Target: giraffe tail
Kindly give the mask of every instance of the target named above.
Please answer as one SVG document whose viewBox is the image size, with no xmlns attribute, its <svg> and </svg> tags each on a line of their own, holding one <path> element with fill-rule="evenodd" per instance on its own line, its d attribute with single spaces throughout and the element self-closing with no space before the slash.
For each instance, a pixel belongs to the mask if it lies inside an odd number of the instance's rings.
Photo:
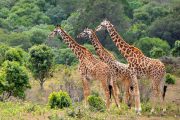
<svg viewBox="0 0 180 120">
<path fill-rule="evenodd" d="M 164 100 L 167 89 L 167 85 L 164 85 L 163 90 L 163 95 L 162 93 L 163 100 Z"/>
<path fill-rule="evenodd" d="M 109 92 L 110 98 L 111 100 L 112 92 L 112 85 L 109 85 Z"/>
</svg>

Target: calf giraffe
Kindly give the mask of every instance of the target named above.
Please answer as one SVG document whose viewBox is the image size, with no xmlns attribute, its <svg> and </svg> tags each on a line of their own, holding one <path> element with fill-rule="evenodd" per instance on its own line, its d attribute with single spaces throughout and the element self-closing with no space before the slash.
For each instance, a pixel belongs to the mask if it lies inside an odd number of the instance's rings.
<svg viewBox="0 0 180 120">
<path fill-rule="evenodd" d="M 151 99 L 152 104 L 152 108 L 151 112 L 154 112 L 154 109 L 156 105 L 158 98 L 160 98 L 161 103 L 162 101 L 162 105 L 164 104 L 164 100 L 163 96 L 165 95 L 166 87 L 168 86 L 164 86 L 165 67 L 163 63 L 159 60 L 158 59 L 154 59 L 147 57 L 137 48 L 125 42 L 122 38 L 118 33 L 110 22 L 111 21 L 104 20 L 96 29 L 96 31 L 101 31 L 99 30 L 107 29 L 113 41 L 123 56 L 125 57 L 129 64 L 129 69 L 131 69 L 136 76 L 138 78 L 142 78 L 140 77 L 144 76 L 148 77 L 151 80 L 153 93 Z M 139 92 L 138 83 L 136 79 L 135 80 L 133 84 L 134 84 L 134 93 L 136 97 L 135 99 L 139 99 Z M 141 110 L 140 104 L 137 109 L 136 107 L 136 111 L 138 112 L 142 111 Z M 165 109 L 162 110 L 165 111 Z"/>
<path fill-rule="evenodd" d="M 102 61 L 108 64 L 111 70 L 111 75 L 112 75 L 114 79 L 113 80 L 115 86 L 117 81 L 118 80 L 124 84 L 125 86 L 125 90 L 126 94 L 125 98 L 125 102 L 130 106 L 130 103 L 129 105 L 128 101 L 130 98 L 129 90 L 132 77 L 131 76 L 131 72 L 128 68 L 128 65 L 118 62 L 115 58 L 110 52 L 105 49 L 99 41 L 95 33 L 92 29 L 88 29 L 88 28 L 86 29 L 78 35 L 78 38 L 89 38 L 91 41 L 95 49 L 97 54 Z M 115 91 L 116 93 L 116 90 Z"/>
<path fill-rule="evenodd" d="M 68 47 L 72 50 L 79 60 L 80 64 L 79 67 L 79 71 L 81 75 L 83 84 L 84 93 L 85 101 L 85 106 L 87 103 L 87 96 L 91 95 L 90 94 L 90 91 L 88 83 L 88 79 L 89 80 L 95 79 L 101 81 L 103 89 L 104 89 L 106 97 L 106 104 L 107 108 L 109 108 L 110 102 L 109 100 L 110 96 L 108 86 L 111 78 L 110 69 L 108 65 L 102 62 L 94 57 L 93 56 L 89 50 L 84 47 L 80 45 L 70 36 L 62 29 L 59 27 L 61 26 L 57 26 L 53 32 L 48 36 L 51 37 L 52 37 L 58 34 L 60 35 L 66 44 L 68 44 Z M 115 101 L 117 105 L 117 101 L 115 99 Z"/>
</svg>

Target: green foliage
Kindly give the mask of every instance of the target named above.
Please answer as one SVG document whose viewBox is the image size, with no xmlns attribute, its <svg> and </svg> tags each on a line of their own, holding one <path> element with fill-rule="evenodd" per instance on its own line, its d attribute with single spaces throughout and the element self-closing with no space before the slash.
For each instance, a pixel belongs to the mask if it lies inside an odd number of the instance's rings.
<svg viewBox="0 0 180 120">
<path fill-rule="evenodd" d="M 177 40 L 175 43 L 174 48 L 173 48 L 171 53 L 172 53 L 173 56 L 178 57 L 180 56 L 180 40 Z"/>
<path fill-rule="evenodd" d="M 168 44 L 169 43 L 172 47 L 175 41 L 180 39 L 179 37 L 180 31 L 179 32 L 180 27 L 179 20 L 180 22 L 180 17 L 179 15 L 175 15 L 171 14 L 172 15 L 169 15 L 160 19 L 158 19 L 152 23 L 151 27 L 150 25 L 148 32 L 150 37 L 151 36 L 154 37 L 158 37 L 162 39 L 167 40 Z"/>
<path fill-rule="evenodd" d="M 11 48 L 5 52 L 5 60 L 13 61 L 17 61 L 18 62 L 22 65 L 25 64 L 25 63 L 27 60 L 26 56 L 27 58 L 27 56 L 25 52 L 26 51 L 24 51 L 20 48 Z"/>
<path fill-rule="evenodd" d="M 0 66 L 5 60 L 5 56 L 6 50 L 7 52 L 10 48 L 10 47 L 4 44 L 1 44 L 0 47 Z"/>
<path fill-rule="evenodd" d="M 87 44 L 82 45 L 87 48 L 91 53 L 96 54 L 96 52 L 93 46 L 94 45 Z"/>
<path fill-rule="evenodd" d="M 165 55 L 166 54 L 162 48 L 159 48 L 153 47 L 150 52 L 150 56 L 154 58 L 159 58 Z"/>
<path fill-rule="evenodd" d="M 31 45 L 29 37 L 28 38 L 27 34 L 23 33 L 12 32 L 8 37 L 8 38 L 7 42 L 9 46 L 18 46 L 26 50 L 30 47 L 31 47 Z"/>
<path fill-rule="evenodd" d="M 50 47 L 49 47 L 45 45 L 34 45 L 36 46 L 31 47 L 29 51 L 30 57 L 29 62 L 30 60 L 30 68 L 32 72 L 34 77 L 39 80 L 41 88 L 42 90 L 43 88 L 43 83 L 45 82 L 45 78 L 46 78 L 50 75 L 51 69 L 52 68 L 54 59 L 54 55 Z"/>
<path fill-rule="evenodd" d="M 158 38 L 154 38 L 144 37 L 146 38 L 142 38 L 135 43 L 136 46 L 142 50 L 145 55 L 150 56 L 150 52 L 151 54 L 151 55 L 155 57 L 159 57 L 160 54 L 160 56 L 163 55 L 168 55 L 169 53 L 170 48 L 169 44 L 165 41 L 162 40 Z M 161 49 L 165 52 L 159 52 L 159 49 Z"/>
<path fill-rule="evenodd" d="M 99 111 L 103 111 L 101 112 L 105 111 L 105 104 L 103 100 L 98 96 L 94 95 L 90 95 L 89 97 L 88 95 L 88 102 L 90 106 L 90 109 L 92 110 Z"/>
<path fill-rule="evenodd" d="M 54 92 L 50 94 L 49 99 L 49 104 L 51 108 L 60 108 L 61 109 L 65 107 L 70 107 L 72 103 L 72 101 L 70 97 L 67 92 L 60 91 L 58 92 Z"/>
<path fill-rule="evenodd" d="M 140 7 L 139 8 L 134 10 L 134 15 L 133 13 L 134 19 L 134 21 L 137 22 L 142 22 L 146 24 L 149 24 L 160 17 L 166 16 L 169 12 L 165 7 L 164 5 L 161 5 L 155 2 L 148 2 L 150 3 L 143 5 L 144 6 Z"/>
<path fill-rule="evenodd" d="M 166 76 L 166 83 L 169 84 L 175 84 L 176 80 L 174 76 L 169 73 L 167 73 Z"/>
<path fill-rule="evenodd" d="M 30 86 L 28 74 L 25 68 L 26 67 L 20 66 L 21 65 L 17 62 L 13 61 L 5 61 L 2 66 L 0 73 L 0 90 L 1 100 L 5 100 L 9 98 L 11 96 L 22 98 L 25 98 L 25 90 L 28 88 L 30 88 Z"/>
<path fill-rule="evenodd" d="M 151 104 L 148 102 L 144 103 L 141 104 L 142 110 L 142 112 L 148 112 L 148 114 L 151 110 Z"/>
<path fill-rule="evenodd" d="M 58 49 L 60 50 L 54 49 L 55 57 L 55 63 L 60 64 L 72 65 L 77 63 L 78 61 L 75 55 L 71 50 L 70 48 L 66 48 L 62 49 Z"/>
<path fill-rule="evenodd" d="M 31 36 L 30 41 L 33 45 L 36 44 L 42 44 L 45 40 L 47 37 L 47 36 L 43 31 L 37 30 L 38 31 L 33 31 Z"/>
</svg>

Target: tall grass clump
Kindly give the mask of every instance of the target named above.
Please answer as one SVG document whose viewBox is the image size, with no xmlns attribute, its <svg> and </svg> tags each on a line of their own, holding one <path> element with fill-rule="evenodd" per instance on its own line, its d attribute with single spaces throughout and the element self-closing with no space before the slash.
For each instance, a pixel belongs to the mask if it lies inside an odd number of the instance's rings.
<svg viewBox="0 0 180 120">
<path fill-rule="evenodd" d="M 166 83 L 169 84 L 175 84 L 176 80 L 174 76 L 169 73 L 167 73 L 166 76 Z"/>
<path fill-rule="evenodd" d="M 91 110 L 95 111 L 93 110 L 97 111 L 101 111 L 101 112 L 105 111 L 105 102 L 102 100 L 103 99 L 96 95 L 91 95 L 89 96 L 88 97 L 88 102 L 90 107 L 90 111 Z"/>
<path fill-rule="evenodd" d="M 60 91 L 58 92 L 52 92 L 49 96 L 49 104 L 51 108 L 60 108 L 61 109 L 65 107 L 70 107 L 72 103 L 72 101 L 68 93 L 66 92 Z"/>
</svg>

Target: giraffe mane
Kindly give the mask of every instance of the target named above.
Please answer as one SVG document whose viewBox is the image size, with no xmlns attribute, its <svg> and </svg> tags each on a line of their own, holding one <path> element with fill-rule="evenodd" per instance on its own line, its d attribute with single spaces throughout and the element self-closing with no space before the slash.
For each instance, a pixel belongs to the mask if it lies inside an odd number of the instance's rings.
<svg viewBox="0 0 180 120">
<path fill-rule="evenodd" d="M 130 46 L 133 48 L 134 52 L 136 52 L 140 54 L 144 55 L 140 49 L 134 46 Z"/>
</svg>

